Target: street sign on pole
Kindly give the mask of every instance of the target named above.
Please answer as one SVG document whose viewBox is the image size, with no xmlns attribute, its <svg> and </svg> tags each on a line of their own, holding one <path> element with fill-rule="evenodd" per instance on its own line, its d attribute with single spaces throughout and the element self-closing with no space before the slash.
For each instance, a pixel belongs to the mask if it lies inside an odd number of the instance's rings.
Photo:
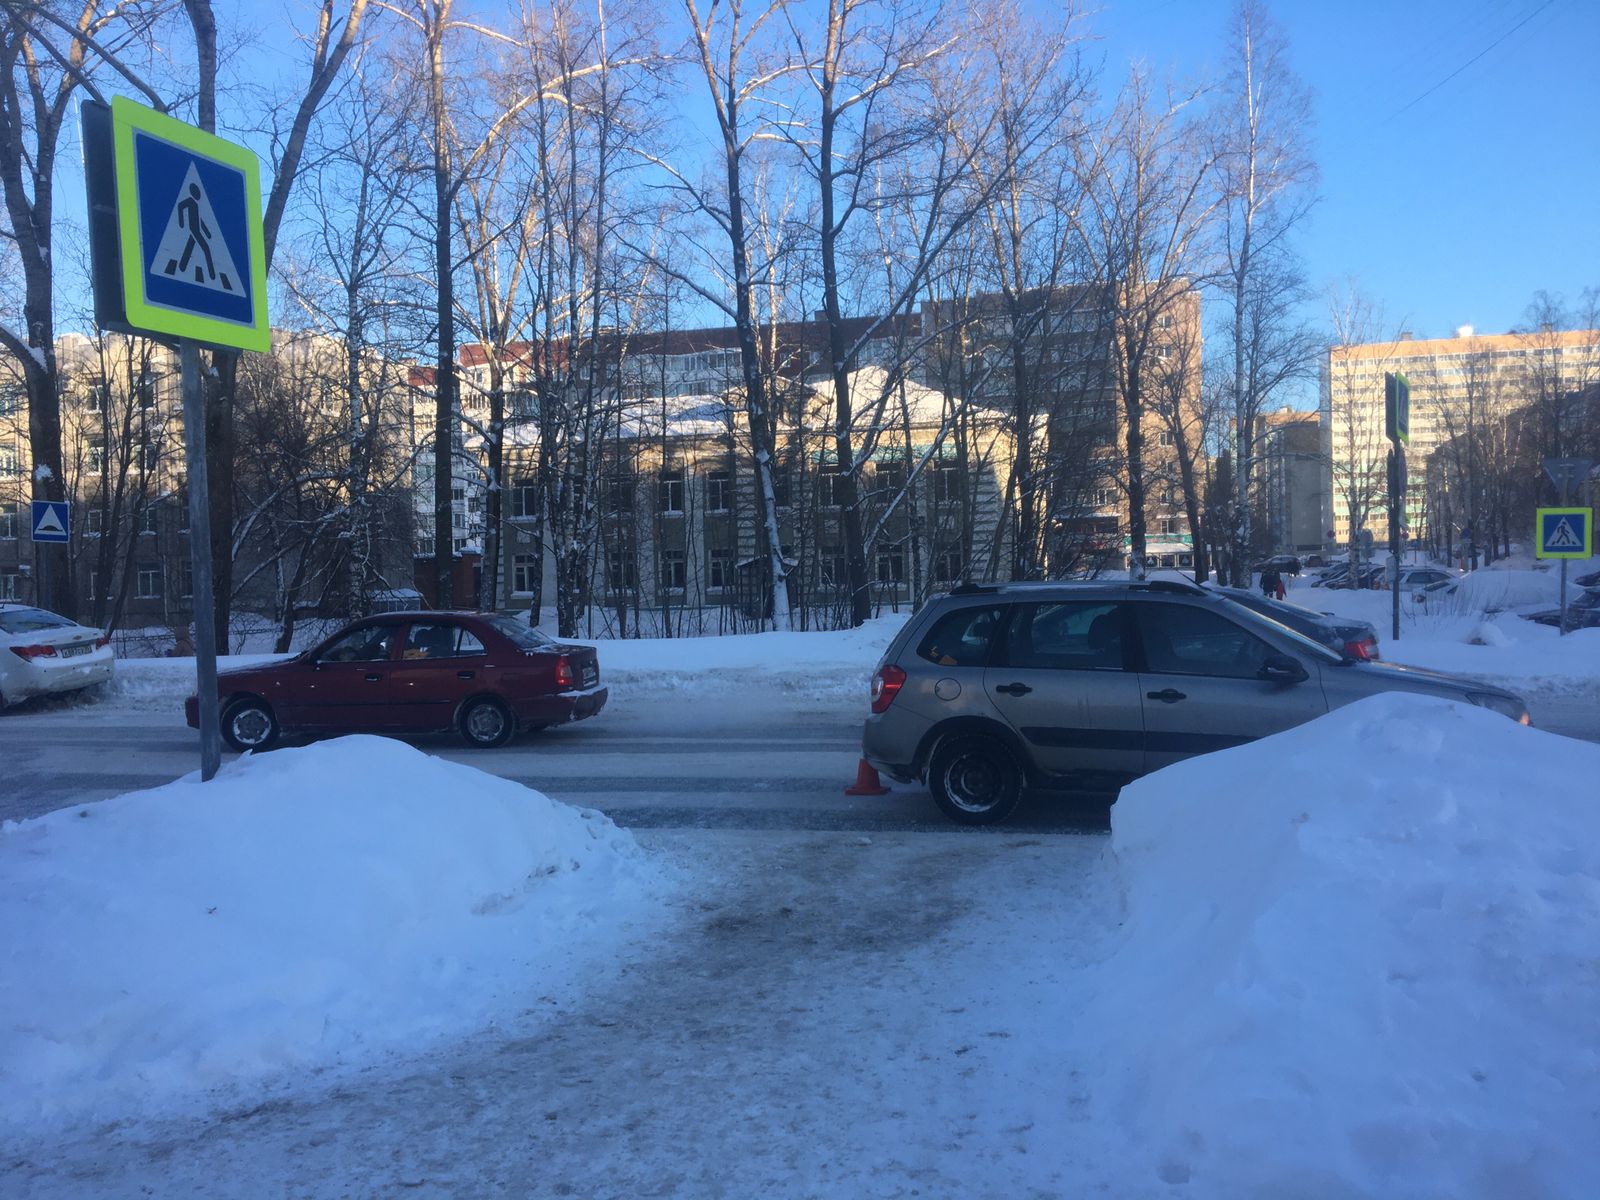
<svg viewBox="0 0 1600 1200">
<path fill-rule="evenodd" d="M 34 500 L 32 504 L 31 536 L 34 543 L 68 543 L 70 539 L 70 505 L 66 502 Z"/>
<path fill-rule="evenodd" d="M 1537 544 L 1536 557 L 1543 559 L 1587 559 L 1593 554 L 1593 511 L 1588 508 L 1551 507 L 1537 509 Z"/>
<path fill-rule="evenodd" d="M 1561 502 L 1566 503 L 1571 491 L 1582 483 L 1588 476 L 1593 466 L 1592 460 L 1585 458 L 1549 458 L 1543 460 L 1542 467 L 1557 489 Z"/>
<path fill-rule="evenodd" d="M 1386 435 L 1392 443 L 1409 444 L 1409 418 L 1410 394 L 1408 378 L 1402 373 L 1385 373 L 1385 397 Z"/>
<path fill-rule="evenodd" d="M 194 630 L 202 780 L 215 777 L 221 754 L 203 382 L 199 349 L 267 351 L 270 341 L 266 302 L 266 268 L 258 159 L 252 151 L 120 96 L 108 105 L 89 100 L 82 107 L 85 168 L 96 319 L 101 326 L 174 344 L 179 351 L 184 418 Z"/>
</svg>

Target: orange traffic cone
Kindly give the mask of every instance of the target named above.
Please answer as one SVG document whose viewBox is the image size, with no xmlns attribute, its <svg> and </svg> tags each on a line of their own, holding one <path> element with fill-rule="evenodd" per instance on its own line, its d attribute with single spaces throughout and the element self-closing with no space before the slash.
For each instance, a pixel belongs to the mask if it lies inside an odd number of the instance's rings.
<svg viewBox="0 0 1600 1200">
<path fill-rule="evenodd" d="M 889 789 L 881 783 L 878 772 L 863 758 L 859 759 L 857 776 L 854 784 L 844 789 L 844 794 L 854 796 L 874 796 L 888 794 Z"/>
</svg>

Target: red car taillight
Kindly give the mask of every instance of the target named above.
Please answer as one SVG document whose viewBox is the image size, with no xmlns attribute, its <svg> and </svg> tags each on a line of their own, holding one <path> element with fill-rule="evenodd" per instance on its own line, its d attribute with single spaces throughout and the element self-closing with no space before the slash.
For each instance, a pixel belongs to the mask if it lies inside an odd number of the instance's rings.
<svg viewBox="0 0 1600 1200">
<path fill-rule="evenodd" d="M 557 659 L 555 669 L 555 680 L 558 686 L 565 687 L 570 687 L 575 684 L 576 678 L 571 659 L 565 656 Z"/>
<path fill-rule="evenodd" d="M 109 636 L 103 636 L 96 639 L 95 644 L 95 649 L 103 648 L 110 643 L 111 640 Z"/>
<path fill-rule="evenodd" d="M 872 680 L 872 695 L 871 712 L 875 714 L 883 713 L 890 706 L 906 680 L 907 676 L 903 669 L 891 664 L 884 666 Z"/>
<path fill-rule="evenodd" d="M 1344 644 L 1343 651 L 1347 657 L 1359 660 L 1377 660 L 1379 656 L 1378 646 L 1375 639 L 1368 638 L 1360 641 L 1351 641 Z"/>
<path fill-rule="evenodd" d="M 31 645 L 11 647 L 12 653 L 29 662 L 36 658 L 49 657 L 57 657 L 57 648 L 49 645 Z"/>
</svg>

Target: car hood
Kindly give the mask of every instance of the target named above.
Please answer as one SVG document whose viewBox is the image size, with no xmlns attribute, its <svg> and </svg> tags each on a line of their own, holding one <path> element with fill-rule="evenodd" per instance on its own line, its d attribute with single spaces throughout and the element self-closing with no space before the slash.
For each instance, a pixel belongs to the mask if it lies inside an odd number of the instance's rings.
<svg viewBox="0 0 1600 1200">
<path fill-rule="evenodd" d="M 1350 671 L 1354 679 L 1365 679 L 1380 687 L 1412 687 L 1417 689 L 1460 694 L 1468 692 L 1494 693 L 1514 699 L 1521 699 L 1505 688 L 1442 672 L 1388 662 L 1355 660 L 1347 667 L 1335 668 L 1341 672 Z"/>
</svg>

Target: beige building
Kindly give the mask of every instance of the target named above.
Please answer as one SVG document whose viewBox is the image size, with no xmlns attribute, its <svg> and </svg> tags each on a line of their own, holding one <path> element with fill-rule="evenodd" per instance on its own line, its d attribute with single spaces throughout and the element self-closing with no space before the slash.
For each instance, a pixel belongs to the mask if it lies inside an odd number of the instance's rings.
<svg viewBox="0 0 1600 1200">
<path fill-rule="evenodd" d="M 1337 546 L 1349 545 L 1353 524 L 1369 529 L 1378 543 L 1387 543 L 1387 457 L 1389 445 L 1385 429 L 1385 374 L 1391 372 L 1405 373 L 1411 389 L 1410 441 L 1406 451 L 1409 481 L 1405 522 L 1414 537 L 1425 527 L 1428 466 L 1434 452 L 1486 412 L 1501 416 L 1551 398 L 1574 394 L 1600 376 L 1600 330 L 1543 330 L 1526 333 L 1483 335 L 1462 326 L 1453 338 L 1419 339 L 1403 332 L 1394 341 L 1330 347 L 1321 369 L 1320 423 L 1327 464 L 1328 524 Z"/>
</svg>

